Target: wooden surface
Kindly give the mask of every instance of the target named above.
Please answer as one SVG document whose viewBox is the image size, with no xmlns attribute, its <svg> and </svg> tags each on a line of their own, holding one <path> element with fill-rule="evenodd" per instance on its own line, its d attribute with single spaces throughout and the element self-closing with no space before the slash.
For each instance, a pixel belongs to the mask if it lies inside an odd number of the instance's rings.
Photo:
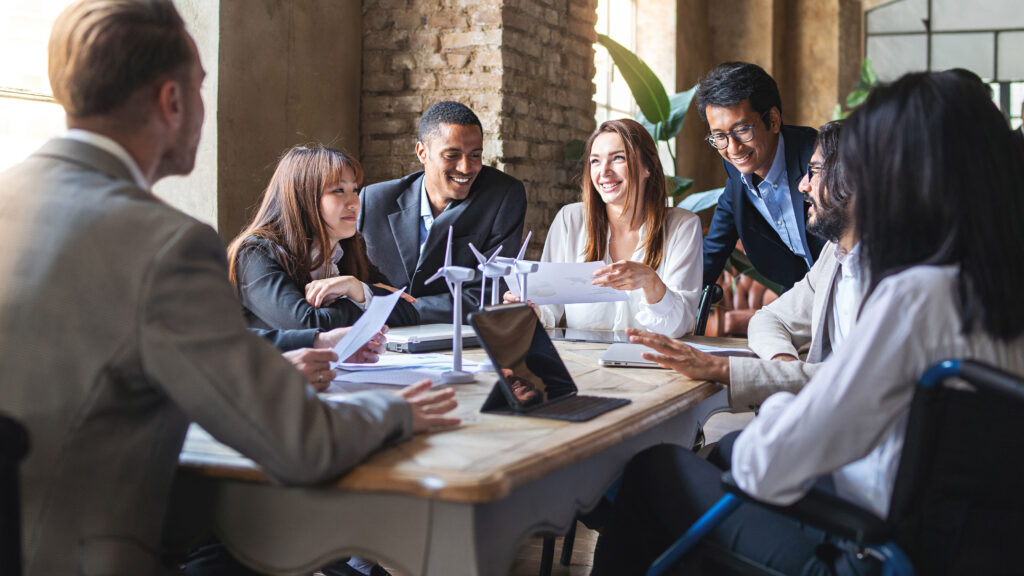
<svg viewBox="0 0 1024 576">
<path fill-rule="evenodd" d="M 464 423 L 457 429 L 417 437 L 378 453 L 337 481 L 336 486 L 344 490 L 382 492 L 464 503 L 493 501 L 508 496 L 514 489 L 592 455 L 670 419 L 721 389 L 715 383 L 690 381 L 673 372 L 661 369 L 600 367 L 596 362 L 608 345 L 600 343 L 556 342 L 556 346 L 582 394 L 630 398 L 633 403 L 580 424 L 532 417 L 480 414 L 479 409 L 493 385 L 494 373 L 477 373 L 477 383 L 457 385 L 458 413 Z M 265 477 L 254 464 L 202 435 L 190 434 L 182 454 L 182 468 L 202 475 L 243 480 L 265 481 Z M 724 346 L 745 347 L 745 340 L 691 337 L 692 341 Z M 482 349 L 466 350 L 467 359 L 486 360 Z"/>
</svg>

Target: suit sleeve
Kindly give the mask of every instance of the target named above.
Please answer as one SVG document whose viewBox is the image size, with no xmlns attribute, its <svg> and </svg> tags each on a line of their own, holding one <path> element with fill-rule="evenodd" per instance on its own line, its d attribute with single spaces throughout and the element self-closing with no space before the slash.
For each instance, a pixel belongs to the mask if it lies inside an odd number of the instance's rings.
<svg viewBox="0 0 1024 576">
<path fill-rule="evenodd" d="M 269 326 L 282 329 L 315 329 L 326 330 L 353 325 L 362 313 L 358 305 L 345 298 L 339 298 L 329 306 L 315 308 L 306 301 L 304 291 L 277 261 L 266 244 L 252 243 L 239 250 L 238 275 L 239 289 L 243 306 Z"/>
<path fill-rule="evenodd" d="M 735 248 L 739 235 L 736 229 L 734 210 L 740 208 L 733 205 L 733 191 L 736 184 L 731 178 L 719 199 L 708 233 L 703 242 L 703 284 L 708 285 L 716 282 L 722 272 L 729 256 Z"/>
<path fill-rule="evenodd" d="M 215 231 L 204 225 L 188 222 L 175 232 L 158 252 L 143 280 L 140 297 L 139 345 L 145 374 L 189 417 L 221 441 L 256 461 L 273 480 L 288 484 L 307 484 L 333 479 L 383 445 L 411 436 L 412 416 L 408 403 L 390 394 L 362 393 L 349 397 L 343 405 L 322 403 L 301 375 L 275 349 L 245 328 L 232 287 L 227 281 L 223 247 Z"/>
<path fill-rule="evenodd" d="M 315 337 L 320 331 L 315 329 L 301 330 L 286 330 L 250 328 L 251 331 L 272 344 L 276 348 L 282 351 L 289 351 L 304 348 L 312 348 L 315 344 Z"/>
</svg>

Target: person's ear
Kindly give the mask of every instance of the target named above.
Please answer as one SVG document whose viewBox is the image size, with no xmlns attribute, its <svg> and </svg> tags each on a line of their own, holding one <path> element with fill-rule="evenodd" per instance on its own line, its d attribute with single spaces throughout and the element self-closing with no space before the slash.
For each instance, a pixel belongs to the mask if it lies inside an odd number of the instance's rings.
<svg viewBox="0 0 1024 576">
<path fill-rule="evenodd" d="M 426 146 L 422 141 L 417 141 L 415 146 L 415 150 L 417 157 L 422 164 L 426 165 L 427 161 L 427 157 L 428 151 Z"/>
<path fill-rule="evenodd" d="M 160 119 L 171 128 L 175 130 L 180 129 L 184 121 L 184 89 L 178 81 L 171 80 L 167 80 L 160 83 L 157 89 L 156 110 Z"/>
<path fill-rule="evenodd" d="M 781 128 L 781 113 L 778 108 L 773 106 L 769 112 L 769 128 L 770 132 L 775 133 L 780 132 Z"/>
</svg>

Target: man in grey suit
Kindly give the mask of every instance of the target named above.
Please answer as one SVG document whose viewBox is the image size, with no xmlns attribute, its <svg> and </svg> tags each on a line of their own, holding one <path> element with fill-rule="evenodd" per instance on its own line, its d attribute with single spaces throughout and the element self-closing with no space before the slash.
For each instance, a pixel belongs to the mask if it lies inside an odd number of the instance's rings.
<svg viewBox="0 0 1024 576">
<path fill-rule="evenodd" d="M 415 305 L 423 323 L 451 323 L 453 301 L 445 282 L 423 283 L 443 265 L 449 226 L 453 227 L 452 264 L 476 269 L 478 263 L 467 244 L 471 242 L 483 253 L 490 255 L 501 246 L 503 255 L 515 256 L 521 242 L 526 208 L 525 188 L 520 181 L 496 169 L 482 165 L 483 141 L 482 125 L 476 115 L 467 107 L 457 102 L 445 101 L 432 105 L 420 118 L 416 154 L 425 169 L 398 179 L 367 186 L 362 192 L 358 228 L 372 260 L 395 286 L 408 286 L 407 292 L 419 300 Z M 478 280 L 463 286 L 464 314 L 478 308 L 481 296 Z"/>
<path fill-rule="evenodd" d="M 663 366 L 674 369 L 693 378 L 714 380 L 727 384 L 730 406 L 735 411 L 756 410 L 767 397 L 778 391 L 799 391 L 831 352 L 840 345 L 854 323 L 867 282 L 861 275 L 859 246 L 854 225 L 852 192 L 845 184 L 838 153 L 840 123 L 832 122 L 822 127 L 805 176 L 800 181 L 799 188 L 809 205 L 807 230 L 828 241 L 808 274 L 779 298 L 756 313 L 749 324 L 748 345 L 760 358 L 721 357 L 703 353 L 681 342 L 645 332 L 635 332 L 632 341 L 648 345 L 662 354 L 649 356 Z"/>
<path fill-rule="evenodd" d="M 334 479 L 379 447 L 408 438 L 412 433 L 458 422 L 446 415 L 455 404 L 450 392 L 428 392 L 426 382 L 403 394 L 363 393 L 337 405 L 321 402 L 303 378 L 274 348 L 246 329 L 234 291 L 228 282 L 224 246 L 214 230 L 158 200 L 148 189 L 161 177 L 192 171 L 204 115 L 200 89 L 204 74 L 194 44 L 171 0 L 83 0 L 68 7 L 55 21 L 49 44 L 49 73 L 55 99 L 67 110 L 68 135 L 49 142 L 22 163 L 0 175 L 0 348 L 0 408 L 27 426 L 32 449 L 22 469 L 22 546 L 26 576 L 61 574 L 151 574 L 175 572 L 161 563 L 161 527 L 186 428 L 193 420 L 223 442 L 255 460 L 276 483 L 308 484 Z"/>
</svg>

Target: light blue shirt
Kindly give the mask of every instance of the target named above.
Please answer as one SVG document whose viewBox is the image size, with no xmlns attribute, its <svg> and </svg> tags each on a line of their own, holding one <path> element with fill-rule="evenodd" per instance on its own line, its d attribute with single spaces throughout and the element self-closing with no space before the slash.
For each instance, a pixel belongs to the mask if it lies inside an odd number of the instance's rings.
<svg viewBox="0 0 1024 576">
<path fill-rule="evenodd" d="M 420 216 L 419 253 L 421 258 L 428 235 L 433 223 L 434 219 L 425 187 L 425 177 L 421 182 L 420 209 Z"/>
<path fill-rule="evenodd" d="M 792 252 L 806 261 L 809 269 L 813 264 L 805 236 L 801 234 L 797 217 L 794 211 L 785 163 L 785 147 L 783 137 L 780 133 L 776 153 L 768 174 L 756 188 L 750 175 L 741 174 L 741 179 L 745 186 L 748 197 L 759 212 L 779 235 L 783 242 Z"/>
</svg>

